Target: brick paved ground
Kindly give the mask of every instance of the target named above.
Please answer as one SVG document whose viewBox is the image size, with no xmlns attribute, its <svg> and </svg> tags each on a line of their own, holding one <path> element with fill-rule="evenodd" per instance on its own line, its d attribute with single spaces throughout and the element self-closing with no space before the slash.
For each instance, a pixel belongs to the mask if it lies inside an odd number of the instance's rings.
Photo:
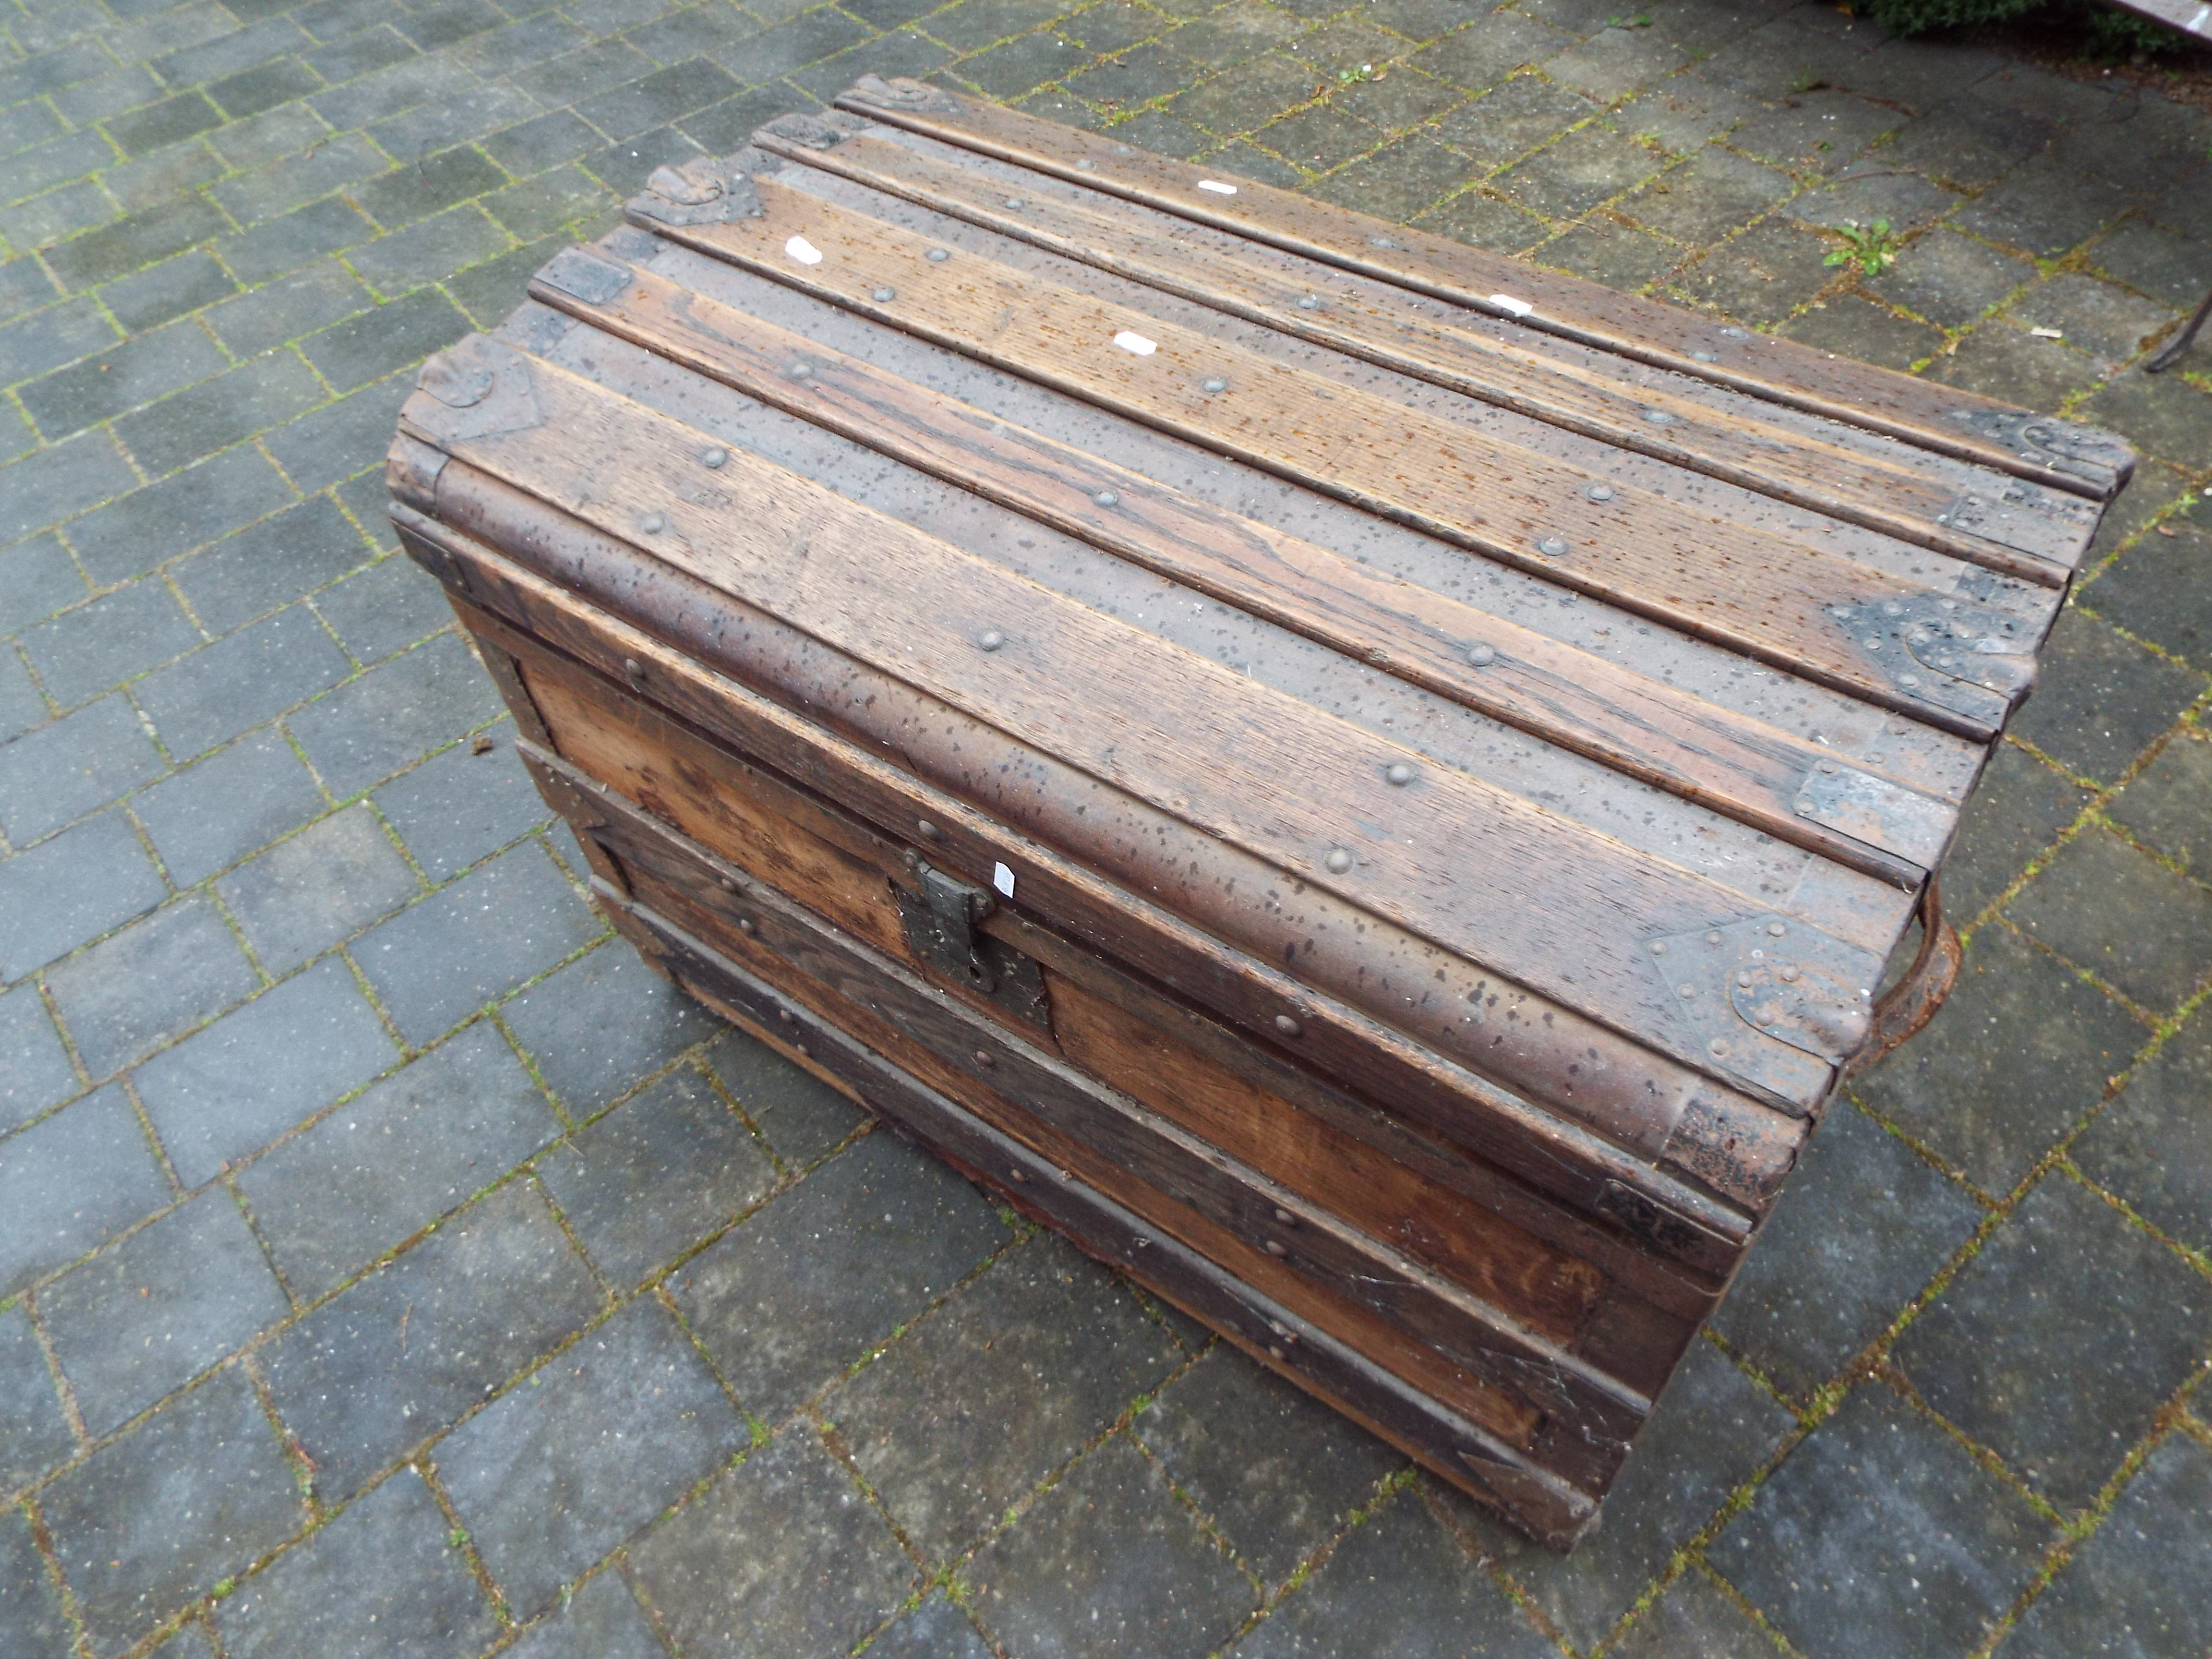
<svg viewBox="0 0 2212 1659">
<path fill-rule="evenodd" d="M 2212 1411 L 2191 1401 L 2212 1345 L 2212 515 L 2185 498 L 2212 479 L 2212 348 L 2190 379 L 2130 367 L 2212 274 L 2206 118 L 1957 45 L 1891 43 L 1826 7 L 1669 2 L 1606 27 L 1614 0 L 1528 0 L 1494 12 L 1448 0 L 1099 0 L 749 2 L 40 0 L 0 10 L 0 1653 L 45 1656 L 691 1656 L 1242 1655 L 2084 1656 L 2203 1659 L 2212 1641 Z M 514 760 L 489 684 L 380 524 L 377 462 L 416 360 L 505 312 L 554 246 L 601 228 L 653 161 L 738 144 L 753 124 L 872 70 L 924 73 L 1577 270 L 2124 430 L 2148 456 L 2054 641 L 2046 679 L 1975 808 L 1948 886 L 1972 932 L 1966 979 L 1938 1024 L 1838 1108 L 1710 1341 L 1695 1348 L 1589 1547 L 1565 1564 L 1520 1547 L 1447 1492 L 908 1151 L 811 1082 L 663 991 L 595 921 Z M 1893 270 L 1856 283 L 1824 264 L 1823 226 L 1881 214 L 1911 237 Z"/>
</svg>

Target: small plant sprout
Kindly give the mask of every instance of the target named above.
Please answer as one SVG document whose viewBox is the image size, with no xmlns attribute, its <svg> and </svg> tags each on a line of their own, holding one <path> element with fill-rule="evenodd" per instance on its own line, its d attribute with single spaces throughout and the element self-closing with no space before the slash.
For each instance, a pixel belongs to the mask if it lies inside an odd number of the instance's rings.
<svg viewBox="0 0 2212 1659">
<path fill-rule="evenodd" d="M 1823 263 L 1831 267 L 1856 264 L 1863 275 L 1876 276 L 1893 264 L 1900 246 L 1887 219 L 1876 219 L 1863 228 L 1856 221 L 1845 221 L 1842 226 L 1833 228 L 1832 233 L 1845 245 L 1832 251 Z"/>
<path fill-rule="evenodd" d="M 465 1529 L 456 1528 L 450 1531 L 448 1536 L 449 1546 L 456 1549 L 463 1547 L 471 1541 L 471 1535 Z"/>
<path fill-rule="evenodd" d="M 1827 79 L 1809 66 L 1802 70 L 1791 82 L 1791 92 L 1801 94 L 1827 88 L 1830 84 Z"/>
<path fill-rule="evenodd" d="M 1377 78 L 1372 64 L 1363 64 L 1355 68 L 1349 68 L 1339 71 L 1337 76 L 1339 83 L 1347 85 L 1372 81 Z"/>
<path fill-rule="evenodd" d="M 1614 15 L 1608 18 L 1608 27 L 1623 29 L 1650 27 L 1653 22 L 1652 15 L 1648 12 L 1640 12 L 1632 15 Z"/>
</svg>

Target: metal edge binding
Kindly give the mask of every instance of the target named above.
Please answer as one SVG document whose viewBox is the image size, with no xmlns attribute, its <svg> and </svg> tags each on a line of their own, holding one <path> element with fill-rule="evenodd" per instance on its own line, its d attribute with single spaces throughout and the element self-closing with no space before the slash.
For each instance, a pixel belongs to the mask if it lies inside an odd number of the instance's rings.
<svg viewBox="0 0 2212 1659">
<path fill-rule="evenodd" d="M 1847 1079 L 1864 1072 L 1918 1033 L 1932 1020 L 1954 987 L 1962 966 L 1963 948 L 1957 933 L 1944 917 L 1937 879 L 1932 874 L 1923 890 L 1918 913 L 1923 934 L 1913 961 L 1904 975 L 1874 1004 L 1869 1039 L 1846 1064 L 1842 1075 Z"/>
<path fill-rule="evenodd" d="M 2014 452 L 2020 459 L 2114 493 L 2131 476 L 2136 459 L 2135 450 L 2117 434 L 2104 428 L 2020 410 L 1955 409 L 1948 411 L 1949 418 L 1987 441 Z"/>
<path fill-rule="evenodd" d="M 1965 599 L 1923 595 L 1865 603 L 1839 602 L 1826 606 L 1827 615 L 1869 665 L 1912 701 L 1975 721 L 1994 732 L 2033 687 L 2037 672 L 2033 640 L 2021 638 L 2023 621 L 1996 607 Z"/>
<path fill-rule="evenodd" d="M 916 79 L 895 76 L 888 80 L 872 72 L 864 74 L 842 94 L 885 108 L 920 113 L 959 114 L 965 107 L 951 94 Z"/>
<path fill-rule="evenodd" d="M 761 217 L 764 210 L 749 173 L 761 169 L 744 164 L 748 153 L 744 151 L 726 158 L 697 157 L 679 166 L 657 166 L 647 178 L 645 189 L 626 204 L 630 213 L 665 224 L 678 227 L 723 223 L 737 218 Z"/>
<path fill-rule="evenodd" d="M 416 391 L 401 408 L 401 422 L 415 436 L 449 453 L 457 444 L 538 427 L 544 420 L 528 357 L 482 334 L 472 334 L 429 359 L 418 374 Z"/>
<path fill-rule="evenodd" d="M 865 118 L 842 111 L 832 109 L 823 112 L 795 112 L 775 118 L 755 130 L 756 134 L 767 133 L 816 150 L 825 150 L 875 125 Z"/>
</svg>

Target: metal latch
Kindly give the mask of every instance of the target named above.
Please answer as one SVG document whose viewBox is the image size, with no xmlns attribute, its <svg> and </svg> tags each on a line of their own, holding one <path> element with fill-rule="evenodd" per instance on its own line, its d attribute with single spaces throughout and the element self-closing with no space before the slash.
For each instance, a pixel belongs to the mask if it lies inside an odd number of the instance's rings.
<svg viewBox="0 0 2212 1659">
<path fill-rule="evenodd" d="M 1003 942 L 977 932 L 977 926 L 996 908 L 996 898 L 989 892 L 910 856 L 907 866 L 921 884 L 918 894 L 896 883 L 892 886 L 909 945 L 918 957 L 945 977 L 1030 1022 L 1049 1027 L 1049 1010 L 1039 964 Z"/>
</svg>

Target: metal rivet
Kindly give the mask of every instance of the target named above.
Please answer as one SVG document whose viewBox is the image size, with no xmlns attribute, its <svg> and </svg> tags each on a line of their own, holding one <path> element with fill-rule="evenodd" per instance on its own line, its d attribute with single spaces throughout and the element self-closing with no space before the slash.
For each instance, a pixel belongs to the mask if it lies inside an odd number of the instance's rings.
<svg viewBox="0 0 2212 1659">
<path fill-rule="evenodd" d="M 1640 410 L 1641 416 L 1648 422 L 1657 425 L 1672 424 L 1675 417 L 1669 412 L 1660 409 L 1646 406 Z"/>
<path fill-rule="evenodd" d="M 1691 354 L 1693 361 L 1710 364 L 1717 362 L 1718 359 L 1716 354 L 1697 349 Z"/>
<path fill-rule="evenodd" d="M 1310 311 L 1319 308 L 1320 301 L 1316 296 L 1309 295 L 1300 298 L 1297 302 L 1297 308 Z"/>
<path fill-rule="evenodd" d="M 1010 1178 L 1017 1183 L 1026 1184 L 1030 1178 L 1025 1172 L 1017 1168 L 1009 1170 Z"/>
<path fill-rule="evenodd" d="M 1951 514 L 1947 513 L 1937 515 L 1936 521 L 1940 525 L 1948 525 L 1951 521 Z"/>
<path fill-rule="evenodd" d="M 1727 1055 L 1730 1047 L 1725 1040 L 1717 1038 L 1711 1041 L 1708 1045 L 1709 1052 L 1717 1057 Z"/>
<path fill-rule="evenodd" d="M 1739 988 L 1748 988 L 1753 982 L 1753 975 L 1747 971 L 1740 971 L 1735 977 L 1735 983 Z"/>
<path fill-rule="evenodd" d="M 1693 1000 L 1698 994 L 1695 986 L 1686 981 L 1677 986 L 1677 996 L 1685 1000 Z"/>
<path fill-rule="evenodd" d="M 981 649 L 986 652 L 994 652 L 1001 648 L 1005 641 L 1003 634 L 996 629 L 987 629 L 978 638 L 976 642 Z"/>
<path fill-rule="evenodd" d="M 975 1059 L 977 1064 L 986 1068 L 995 1067 L 996 1057 L 987 1050 L 979 1049 L 975 1052 Z"/>
<path fill-rule="evenodd" d="M 942 831 L 931 821 L 925 818 L 916 820 L 916 832 L 925 840 L 935 841 L 940 837 Z"/>
<path fill-rule="evenodd" d="M 738 891 L 738 884 L 733 878 L 726 875 L 718 876 L 718 884 L 723 891 L 732 892 Z"/>
<path fill-rule="evenodd" d="M 1899 676 L 1899 684 L 1907 690 L 1917 689 L 1921 684 L 1920 678 L 1917 675 L 1907 673 Z"/>
<path fill-rule="evenodd" d="M 1604 502 L 1613 498 L 1615 492 L 1610 485 L 1601 482 L 1588 484 L 1583 492 L 1589 500 L 1598 502 Z"/>
<path fill-rule="evenodd" d="M 942 248 L 931 248 L 924 257 L 931 263 L 942 263 L 950 258 L 949 251 Z"/>
<path fill-rule="evenodd" d="M 1569 551 L 1569 544 L 1565 538 L 1554 534 L 1544 538 L 1537 543 L 1538 550 L 1547 557 L 1562 557 Z"/>
<path fill-rule="evenodd" d="M 1718 945 L 1723 942 L 1723 936 L 1717 929 L 1707 933 L 1705 936 L 1705 941 L 1710 945 Z"/>
<path fill-rule="evenodd" d="M 791 1024 L 795 1023 L 795 1018 L 788 1009 L 778 1008 L 777 1015 L 780 1021 L 786 1024 Z"/>
<path fill-rule="evenodd" d="M 757 932 L 756 924 L 749 919 L 740 919 L 738 924 L 741 933 L 748 937 L 754 937 Z"/>
<path fill-rule="evenodd" d="M 1656 956 L 1663 956 L 1666 952 L 1667 947 L 1665 942 L 1662 940 L 1652 940 L 1649 946 L 1650 953 Z"/>
<path fill-rule="evenodd" d="M 1903 605 L 1894 599 L 1882 602 L 1881 609 L 1884 615 L 1894 617 L 1903 614 Z"/>
<path fill-rule="evenodd" d="M 1785 982 L 1796 982 L 1801 976 L 1801 970 L 1794 964 L 1784 964 L 1778 970 L 1778 977 Z"/>
<path fill-rule="evenodd" d="M 701 453 L 700 459 L 702 465 L 710 470 L 718 470 L 725 465 L 729 458 L 727 450 L 720 447 L 711 447 Z"/>
<path fill-rule="evenodd" d="M 1808 798 L 1800 796 L 1795 802 L 1795 811 L 1798 815 L 1809 817 L 1814 816 L 1817 809 L 1814 803 Z"/>
<path fill-rule="evenodd" d="M 1787 932 L 1785 925 L 1778 921 L 1767 923 L 1766 931 L 1771 937 L 1783 937 Z"/>
<path fill-rule="evenodd" d="M 787 371 L 790 378 L 797 380 L 805 380 L 816 373 L 815 366 L 809 361 L 802 359 L 793 362 Z"/>
<path fill-rule="evenodd" d="M 877 303 L 887 303 L 896 299 L 896 292 L 895 289 L 889 287 L 879 287 L 872 290 L 871 299 Z"/>
<path fill-rule="evenodd" d="M 1297 1219 L 1293 1213 L 1278 1206 L 1273 1210 L 1273 1217 L 1277 1223 L 1295 1227 Z"/>
<path fill-rule="evenodd" d="M 1832 762 L 1824 761 L 1818 763 L 1818 769 L 1822 774 L 1833 775 L 1838 770 L 1837 764 Z"/>
<path fill-rule="evenodd" d="M 1095 503 L 1103 507 L 1111 507 L 1118 505 L 1120 498 L 1116 493 L 1110 490 L 1103 490 L 1091 496 Z"/>
<path fill-rule="evenodd" d="M 1302 1035 L 1303 1024 L 1295 1018 L 1287 1014 L 1277 1014 L 1273 1020 L 1275 1029 L 1283 1036 L 1294 1038 Z"/>
<path fill-rule="evenodd" d="M 641 527 L 645 534 L 660 534 L 666 527 L 666 520 L 664 515 L 657 512 L 646 514 L 641 522 Z"/>
<path fill-rule="evenodd" d="M 1387 769 L 1385 775 L 1387 781 L 1393 786 L 1403 787 L 1413 781 L 1416 775 L 1415 769 L 1409 763 L 1401 762 L 1391 764 Z"/>
<path fill-rule="evenodd" d="M 1270 1358 L 1275 1361 L 1281 1362 L 1286 1358 L 1283 1349 L 1278 1346 L 1270 1345 L 1266 1351 Z"/>
<path fill-rule="evenodd" d="M 1352 866 L 1353 860 L 1352 854 L 1346 848 L 1338 848 L 1333 849 L 1328 854 L 1324 861 L 1328 870 L 1334 873 L 1342 874 L 1349 871 Z"/>
<path fill-rule="evenodd" d="M 1004 206 L 1007 209 L 1012 210 L 1020 210 L 1026 205 L 1023 198 L 1009 198 L 1005 199 Z"/>
<path fill-rule="evenodd" d="M 810 1047 L 803 1042 L 794 1045 L 795 1052 L 802 1058 L 811 1058 Z"/>
<path fill-rule="evenodd" d="M 643 679 L 645 672 L 643 666 L 638 660 L 633 658 L 625 658 L 623 667 L 625 677 L 634 682 Z"/>
<path fill-rule="evenodd" d="M 1496 659 L 1496 653 L 1493 647 L 1486 643 L 1477 643 L 1468 648 L 1467 654 L 1469 664 L 1479 667 L 1489 665 Z"/>
<path fill-rule="evenodd" d="M 1202 382 L 1201 389 L 1209 393 L 1219 393 L 1226 391 L 1229 384 L 1224 378 L 1211 378 Z"/>
<path fill-rule="evenodd" d="M 1279 1241 L 1270 1239 L 1265 1242 L 1265 1249 L 1270 1255 L 1281 1259 L 1287 1259 L 1288 1249 Z"/>
</svg>

